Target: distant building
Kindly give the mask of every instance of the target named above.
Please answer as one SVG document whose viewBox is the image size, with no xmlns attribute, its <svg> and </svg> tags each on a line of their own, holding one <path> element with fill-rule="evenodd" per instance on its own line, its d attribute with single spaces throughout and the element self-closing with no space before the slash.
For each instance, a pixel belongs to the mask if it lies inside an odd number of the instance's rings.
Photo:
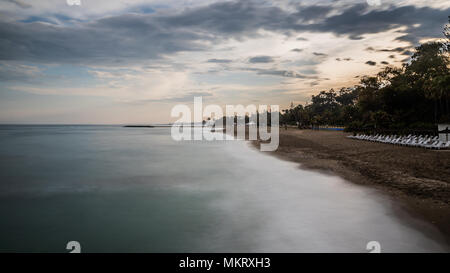
<svg viewBox="0 0 450 273">
<path fill-rule="evenodd" d="M 450 139 L 450 124 L 439 124 L 438 127 L 439 140 L 445 142 L 449 141 Z"/>
<path fill-rule="evenodd" d="M 338 131 L 344 131 L 345 127 L 341 126 L 336 126 L 322 125 L 316 126 L 318 125 L 313 125 L 312 128 L 314 130 L 321 130 Z"/>
</svg>

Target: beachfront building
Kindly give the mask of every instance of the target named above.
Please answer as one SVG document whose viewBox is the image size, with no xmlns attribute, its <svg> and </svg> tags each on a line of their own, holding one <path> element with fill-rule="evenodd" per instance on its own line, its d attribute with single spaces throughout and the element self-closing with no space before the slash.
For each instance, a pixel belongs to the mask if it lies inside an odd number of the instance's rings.
<svg viewBox="0 0 450 273">
<path fill-rule="evenodd" d="M 450 136 L 449 138 L 450 132 L 450 124 L 439 124 L 438 127 L 439 140 L 445 142 L 446 142 L 450 141 Z"/>
</svg>

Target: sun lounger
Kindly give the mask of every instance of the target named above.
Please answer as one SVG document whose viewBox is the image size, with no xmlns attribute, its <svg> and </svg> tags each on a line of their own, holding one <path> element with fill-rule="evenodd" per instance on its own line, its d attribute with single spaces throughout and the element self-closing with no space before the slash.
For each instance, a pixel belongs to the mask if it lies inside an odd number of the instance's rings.
<svg viewBox="0 0 450 273">
<path fill-rule="evenodd" d="M 430 144 L 423 146 L 428 149 L 433 149 L 442 143 L 440 142 L 442 141 L 435 141 Z"/>
<path fill-rule="evenodd" d="M 450 149 L 450 141 L 446 142 L 439 141 L 439 136 L 420 135 L 418 136 L 410 134 L 406 136 L 375 134 L 377 135 L 363 134 L 358 134 L 354 136 L 346 136 L 349 138 L 368 141 L 383 143 L 388 144 L 399 145 L 411 147 L 420 147 L 430 149 Z"/>
<path fill-rule="evenodd" d="M 448 141 L 444 143 L 445 144 L 441 146 L 440 149 L 450 149 L 450 141 Z"/>
</svg>

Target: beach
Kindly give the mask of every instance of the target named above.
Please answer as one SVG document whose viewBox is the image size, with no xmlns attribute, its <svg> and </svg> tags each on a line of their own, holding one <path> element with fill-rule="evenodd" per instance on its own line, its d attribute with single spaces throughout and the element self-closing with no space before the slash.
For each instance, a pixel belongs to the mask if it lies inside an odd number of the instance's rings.
<svg viewBox="0 0 450 273">
<path fill-rule="evenodd" d="M 338 175 L 349 181 L 374 188 L 383 192 L 403 203 L 408 211 L 423 218 L 436 226 L 449 238 L 450 232 L 450 151 L 439 151 L 377 143 L 346 138 L 350 133 L 332 131 L 300 130 L 296 128 L 280 129 L 280 146 L 276 151 L 271 153 L 279 158 L 300 163 L 301 168 L 317 170 L 328 172 Z M 258 146 L 258 142 L 254 141 L 253 145 Z"/>
</svg>

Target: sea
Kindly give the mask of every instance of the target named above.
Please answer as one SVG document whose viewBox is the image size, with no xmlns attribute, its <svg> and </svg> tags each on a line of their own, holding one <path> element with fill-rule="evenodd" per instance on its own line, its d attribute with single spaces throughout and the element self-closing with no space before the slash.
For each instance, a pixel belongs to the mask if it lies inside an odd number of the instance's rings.
<svg viewBox="0 0 450 273">
<path fill-rule="evenodd" d="M 332 175 L 304 169 L 299 164 L 285 161 L 257 149 L 244 140 L 224 141 L 176 141 L 171 138 L 171 128 L 128 128 L 118 125 L 0 125 L 0 252 L 69 252 L 67 242 L 76 241 L 84 252 L 189 252 L 370 252 L 374 243 L 380 252 L 444 252 L 450 249 L 437 229 L 425 222 L 408 214 L 395 200 L 373 189 L 354 184 Z"/>
</svg>

